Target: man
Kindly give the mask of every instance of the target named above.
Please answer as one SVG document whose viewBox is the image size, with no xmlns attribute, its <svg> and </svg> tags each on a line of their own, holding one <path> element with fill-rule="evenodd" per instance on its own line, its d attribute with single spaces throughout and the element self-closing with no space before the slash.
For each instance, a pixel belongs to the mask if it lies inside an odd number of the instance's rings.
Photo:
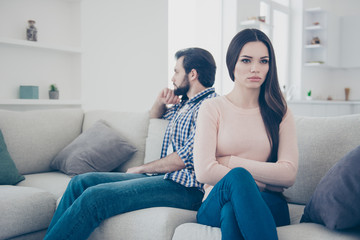
<svg viewBox="0 0 360 240">
<path fill-rule="evenodd" d="M 150 112 L 150 117 L 155 118 L 161 117 L 170 121 L 165 133 L 160 159 L 137 167 L 129 168 L 126 173 L 89 173 L 76 176 L 70 182 L 54 215 L 45 239 L 60 239 L 75 240 L 87 239 L 90 234 L 103 220 L 119 214 L 136 210 L 153 207 L 172 207 L 193 210 L 197 210 L 201 203 L 203 195 L 202 184 L 196 181 L 193 165 L 193 144 L 196 126 L 195 126 L 198 110 L 202 102 L 208 98 L 215 97 L 216 93 L 212 87 L 215 79 L 216 66 L 213 57 L 208 51 L 198 48 L 190 48 L 179 51 L 175 54 L 177 60 L 172 80 L 174 85 L 174 90 L 163 89 L 157 98 Z M 168 108 L 169 103 L 174 106 Z"/>
</svg>

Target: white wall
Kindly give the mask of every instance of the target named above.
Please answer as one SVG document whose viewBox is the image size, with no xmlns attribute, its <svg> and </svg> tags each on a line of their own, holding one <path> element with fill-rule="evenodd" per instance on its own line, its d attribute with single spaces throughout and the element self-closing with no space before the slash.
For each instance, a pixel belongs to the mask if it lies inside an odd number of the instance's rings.
<svg viewBox="0 0 360 240">
<path fill-rule="evenodd" d="M 360 100 L 360 68 L 351 68 L 347 69 L 341 68 L 318 68 L 304 67 L 302 77 L 302 98 L 304 98 L 307 90 L 311 89 L 313 94 L 313 98 L 325 100 L 329 95 L 335 100 L 344 100 L 345 97 L 344 92 L 345 87 L 351 87 L 350 96 L 350 100 Z M 337 16 L 356 15 L 360 16 L 360 1 L 356 0 L 304 0 L 304 9 L 316 7 L 320 7 L 327 11 L 331 12 Z M 358 31 L 357 23 L 353 22 L 354 31 Z"/>
<path fill-rule="evenodd" d="M 156 97 L 161 89 L 167 86 L 167 78 L 168 60 L 167 48 L 168 34 L 167 15 L 168 5 L 167 0 L 90 0 L 82 1 L 82 46 L 84 51 L 82 68 L 83 78 L 82 84 L 84 109 L 106 109 L 128 111 L 141 111 L 150 109 Z"/>
<path fill-rule="evenodd" d="M 192 47 L 199 47 L 208 50 L 213 56 L 216 62 L 217 70 L 216 79 L 214 85 L 216 91 L 221 92 L 221 80 L 222 50 L 222 27 L 222 0 L 170 0 L 169 3 L 169 44 L 168 48 L 169 54 L 169 73 L 168 78 L 171 79 L 175 64 L 174 53 L 180 49 Z M 173 86 L 171 82 L 169 86 Z"/>
</svg>

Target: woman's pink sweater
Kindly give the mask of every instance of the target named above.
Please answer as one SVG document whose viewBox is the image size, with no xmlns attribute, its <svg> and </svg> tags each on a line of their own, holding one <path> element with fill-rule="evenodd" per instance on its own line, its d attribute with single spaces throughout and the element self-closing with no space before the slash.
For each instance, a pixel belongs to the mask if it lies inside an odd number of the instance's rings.
<svg viewBox="0 0 360 240">
<path fill-rule="evenodd" d="M 239 167 L 244 168 L 250 172 L 255 180 L 261 191 L 265 189 L 273 191 L 282 192 L 284 189 L 293 185 L 296 177 L 298 166 L 298 150 L 294 118 L 292 112 L 288 109 L 280 125 L 279 138 L 278 159 L 276 163 L 266 162 L 270 152 L 270 144 L 260 112 L 260 108 L 247 109 L 243 109 L 236 106 L 228 100 L 226 96 L 219 97 L 207 100 L 201 105 L 198 116 L 194 147 L 194 164 L 196 177 L 199 182 L 205 183 L 205 199 L 214 185 L 226 175 L 232 168 Z"/>
</svg>

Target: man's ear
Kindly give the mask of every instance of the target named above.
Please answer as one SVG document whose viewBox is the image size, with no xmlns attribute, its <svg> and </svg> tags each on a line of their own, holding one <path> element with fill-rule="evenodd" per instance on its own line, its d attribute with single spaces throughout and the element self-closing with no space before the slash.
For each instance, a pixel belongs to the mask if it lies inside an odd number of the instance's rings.
<svg viewBox="0 0 360 240">
<path fill-rule="evenodd" d="M 198 79 L 198 74 L 196 69 L 192 69 L 188 75 L 189 79 L 189 80 L 193 80 Z"/>
</svg>

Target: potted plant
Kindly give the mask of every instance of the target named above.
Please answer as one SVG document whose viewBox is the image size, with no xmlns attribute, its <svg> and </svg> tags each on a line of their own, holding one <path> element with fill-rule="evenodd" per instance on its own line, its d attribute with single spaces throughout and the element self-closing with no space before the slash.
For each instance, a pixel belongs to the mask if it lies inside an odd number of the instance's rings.
<svg viewBox="0 0 360 240">
<path fill-rule="evenodd" d="M 306 99 L 308 100 L 312 100 L 312 95 L 311 97 L 312 92 L 310 89 L 307 93 Z"/>
<path fill-rule="evenodd" d="M 49 90 L 49 99 L 59 99 L 59 91 L 56 85 L 57 84 L 51 84 Z"/>
</svg>

